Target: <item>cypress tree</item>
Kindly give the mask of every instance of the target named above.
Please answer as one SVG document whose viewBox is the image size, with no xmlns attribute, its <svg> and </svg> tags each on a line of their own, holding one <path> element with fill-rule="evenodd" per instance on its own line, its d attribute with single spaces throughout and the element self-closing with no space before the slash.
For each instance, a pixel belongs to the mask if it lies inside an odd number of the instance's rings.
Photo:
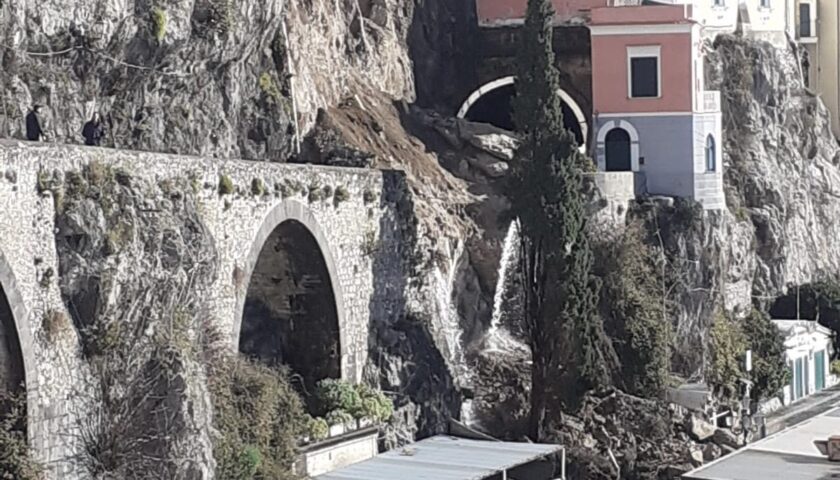
<svg viewBox="0 0 840 480">
<path fill-rule="evenodd" d="M 582 167 L 588 160 L 578 150 L 573 134 L 564 128 L 561 100 L 557 94 L 560 86 L 559 74 L 554 64 L 552 19 L 553 9 L 549 0 L 529 0 L 518 61 L 517 94 L 513 102 L 514 121 L 522 140 L 508 185 L 513 215 L 520 222 L 521 244 L 520 266 L 525 290 L 525 324 L 533 358 L 531 377 L 532 383 L 529 433 L 534 440 L 539 440 L 545 423 L 556 415 L 557 405 L 572 409 L 585 391 L 608 384 L 615 356 L 597 311 L 600 284 L 592 272 L 593 258 L 586 232 L 586 219 L 582 194 Z"/>
</svg>

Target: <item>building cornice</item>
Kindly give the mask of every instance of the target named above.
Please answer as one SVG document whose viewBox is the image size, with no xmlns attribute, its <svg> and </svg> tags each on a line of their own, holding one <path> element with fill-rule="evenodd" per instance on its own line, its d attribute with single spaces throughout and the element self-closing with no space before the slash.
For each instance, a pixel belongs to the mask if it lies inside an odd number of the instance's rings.
<svg viewBox="0 0 840 480">
<path fill-rule="evenodd" d="M 596 25 L 590 26 L 591 36 L 629 35 L 673 34 L 678 33 L 690 33 L 697 24 L 691 23 L 682 23 L 680 24 L 648 24 L 626 25 Z"/>
</svg>

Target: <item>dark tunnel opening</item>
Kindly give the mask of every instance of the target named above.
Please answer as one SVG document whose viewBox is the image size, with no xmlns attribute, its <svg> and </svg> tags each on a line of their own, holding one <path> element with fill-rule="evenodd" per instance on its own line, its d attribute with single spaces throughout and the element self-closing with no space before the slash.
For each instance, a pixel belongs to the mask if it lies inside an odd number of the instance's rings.
<svg viewBox="0 0 840 480">
<path fill-rule="evenodd" d="M 4 290 L 0 287 L 0 395 L 0 414 L 6 415 L 14 408 L 26 407 L 25 398 L 20 402 L 13 402 L 25 393 L 25 377 L 22 353 L 21 347 L 12 310 Z M 12 427 L 17 430 L 26 431 L 25 415 L 21 415 L 17 424 Z"/>
<path fill-rule="evenodd" d="M 279 225 L 265 242 L 252 273 L 245 302 L 238 349 L 245 355 L 271 365 L 287 365 L 298 380 L 293 382 L 307 401 L 321 379 L 341 377 L 340 333 L 337 306 L 326 261 L 315 238 L 305 226 L 297 221 L 289 220 Z"/>
<path fill-rule="evenodd" d="M 512 101 L 516 94 L 515 84 L 509 84 L 490 91 L 483 95 L 471 105 L 465 116 L 468 121 L 488 123 L 500 128 L 511 131 L 516 131 L 513 116 Z M 574 112 L 564 101 L 562 105 L 565 128 L 573 133 L 578 145 L 584 145 L 583 129 Z"/>
</svg>

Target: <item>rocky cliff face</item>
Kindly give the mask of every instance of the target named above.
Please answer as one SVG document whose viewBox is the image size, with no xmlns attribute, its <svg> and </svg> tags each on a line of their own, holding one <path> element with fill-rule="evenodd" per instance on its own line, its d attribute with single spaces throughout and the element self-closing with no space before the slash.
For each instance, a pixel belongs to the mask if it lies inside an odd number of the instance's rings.
<svg viewBox="0 0 840 480">
<path fill-rule="evenodd" d="M 729 209 L 737 222 L 730 232 L 730 261 L 725 272 L 727 276 L 726 303 L 728 308 L 737 309 L 749 304 L 748 294 L 763 301 L 781 294 L 790 286 L 821 280 L 836 279 L 840 272 L 840 246 L 834 238 L 840 224 L 840 161 L 837 141 L 831 132 L 829 112 L 817 96 L 803 86 L 798 51 L 776 49 L 768 44 L 756 44 L 725 36 L 717 41 L 711 60 L 715 68 L 712 72 L 712 83 L 724 92 L 725 176 Z"/>
<path fill-rule="evenodd" d="M 716 311 L 722 309 L 741 316 L 754 306 L 766 309 L 792 286 L 821 281 L 836 281 L 840 272 L 840 245 L 833 239 L 840 226 L 840 161 L 837 141 L 831 132 L 829 113 L 818 97 L 803 86 L 798 53 L 795 49 L 779 49 L 770 44 L 724 35 L 716 41 L 708 58 L 708 86 L 722 92 L 724 136 L 724 176 L 728 210 L 716 213 L 693 212 L 685 208 L 642 207 L 635 212 L 646 221 L 653 245 L 660 244 L 667 258 L 676 331 L 676 367 L 684 374 L 699 373 L 703 368 L 704 354 L 688 345 L 706 344 L 707 330 Z"/>
<path fill-rule="evenodd" d="M 109 132 L 105 143 L 120 148 L 260 159 L 283 159 L 291 153 L 292 113 L 286 80 L 279 75 L 286 71 L 282 30 L 283 1 L 279 0 L 260 2 L 232 2 L 224 0 L 166 1 L 58 1 L 46 2 L 4 2 L 0 8 L 2 71 L 2 109 L 4 134 L 22 137 L 23 117 L 32 103 L 45 105 L 44 122 L 51 137 L 60 142 L 79 143 L 82 125 L 96 110 L 104 113 Z"/>
</svg>

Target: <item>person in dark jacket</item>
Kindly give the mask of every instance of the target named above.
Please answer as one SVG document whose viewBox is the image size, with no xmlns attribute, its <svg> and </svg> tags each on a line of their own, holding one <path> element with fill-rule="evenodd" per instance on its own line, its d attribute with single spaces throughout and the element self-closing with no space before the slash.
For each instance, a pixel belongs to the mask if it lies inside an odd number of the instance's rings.
<svg viewBox="0 0 840 480">
<path fill-rule="evenodd" d="M 93 118 L 84 125 L 82 133 L 85 139 L 85 145 L 94 146 L 99 146 L 102 140 L 105 136 L 105 128 L 101 121 L 99 113 L 94 113 Z"/>
<path fill-rule="evenodd" d="M 48 138 L 41 128 L 40 113 L 41 106 L 36 104 L 32 108 L 26 117 L 26 138 L 31 141 L 44 141 Z"/>
</svg>

